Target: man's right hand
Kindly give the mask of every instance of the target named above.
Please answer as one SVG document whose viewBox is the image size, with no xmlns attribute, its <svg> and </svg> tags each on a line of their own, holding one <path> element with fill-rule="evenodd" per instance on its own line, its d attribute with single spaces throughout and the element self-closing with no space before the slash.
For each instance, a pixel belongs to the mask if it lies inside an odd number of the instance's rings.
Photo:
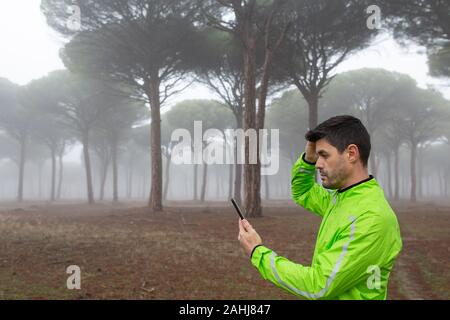
<svg viewBox="0 0 450 320">
<path fill-rule="evenodd" d="M 316 144 L 315 142 L 307 141 L 305 151 L 305 160 L 311 163 L 315 163 L 317 161 L 318 157 L 318 156 L 316 153 Z"/>
</svg>

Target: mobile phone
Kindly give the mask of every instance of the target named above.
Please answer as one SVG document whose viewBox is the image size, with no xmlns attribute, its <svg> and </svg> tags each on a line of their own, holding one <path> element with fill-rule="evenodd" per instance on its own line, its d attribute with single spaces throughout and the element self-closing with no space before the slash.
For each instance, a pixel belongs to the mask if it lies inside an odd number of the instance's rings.
<svg viewBox="0 0 450 320">
<path fill-rule="evenodd" d="M 236 202 L 232 197 L 231 200 L 231 201 L 239 216 L 241 220 L 244 220 L 244 217 L 240 208 Z"/>
</svg>

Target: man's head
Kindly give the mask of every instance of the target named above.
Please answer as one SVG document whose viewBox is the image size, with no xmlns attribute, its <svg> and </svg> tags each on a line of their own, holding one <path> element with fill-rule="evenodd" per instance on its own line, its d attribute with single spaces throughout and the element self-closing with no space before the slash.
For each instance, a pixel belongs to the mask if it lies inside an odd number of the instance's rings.
<svg viewBox="0 0 450 320">
<path fill-rule="evenodd" d="M 331 189 L 339 189 L 343 187 L 349 178 L 357 171 L 366 170 L 369 156 L 371 148 L 370 137 L 366 129 L 359 119 L 348 115 L 342 115 L 333 117 L 321 123 L 314 129 L 307 132 L 305 138 L 309 141 L 316 143 L 316 152 L 318 156 L 316 167 L 320 172 L 321 177 L 324 187 Z"/>
</svg>

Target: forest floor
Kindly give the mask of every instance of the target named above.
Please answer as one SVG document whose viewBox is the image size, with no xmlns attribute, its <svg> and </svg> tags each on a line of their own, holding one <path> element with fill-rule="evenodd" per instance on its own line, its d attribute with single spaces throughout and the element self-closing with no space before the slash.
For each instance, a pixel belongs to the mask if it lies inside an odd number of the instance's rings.
<svg viewBox="0 0 450 320">
<path fill-rule="evenodd" d="M 0 299 L 296 299 L 261 278 L 240 247 L 237 240 L 237 217 L 232 208 L 225 203 L 209 203 L 205 208 L 193 203 L 168 203 L 164 213 L 150 213 L 143 203 L 122 203 L 118 205 L 103 203 L 94 205 L 61 203 L 51 204 L 40 202 L 4 205 L 0 209 Z M 450 264 L 450 206 L 427 203 L 412 204 L 393 204 L 399 220 L 404 247 L 391 274 L 388 291 L 388 299 L 450 299 L 450 274 L 447 269 Z M 316 236 L 320 222 L 319 218 L 290 203 L 273 202 L 264 207 L 264 218 L 250 220 L 267 245 L 289 259 L 307 265 L 311 262 Z M 77 264 L 81 269 L 81 290 L 68 290 L 66 267 Z"/>
</svg>

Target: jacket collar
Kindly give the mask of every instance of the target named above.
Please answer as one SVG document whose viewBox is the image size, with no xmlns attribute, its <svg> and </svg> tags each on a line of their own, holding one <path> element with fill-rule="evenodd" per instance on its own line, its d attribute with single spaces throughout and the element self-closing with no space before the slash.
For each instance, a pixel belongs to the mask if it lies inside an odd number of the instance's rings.
<svg viewBox="0 0 450 320">
<path fill-rule="evenodd" d="M 341 189 L 337 190 L 338 193 L 342 193 L 357 186 L 367 182 L 374 179 L 373 175 L 369 175 L 369 177 L 356 183 L 349 186 L 343 189 Z"/>
</svg>

